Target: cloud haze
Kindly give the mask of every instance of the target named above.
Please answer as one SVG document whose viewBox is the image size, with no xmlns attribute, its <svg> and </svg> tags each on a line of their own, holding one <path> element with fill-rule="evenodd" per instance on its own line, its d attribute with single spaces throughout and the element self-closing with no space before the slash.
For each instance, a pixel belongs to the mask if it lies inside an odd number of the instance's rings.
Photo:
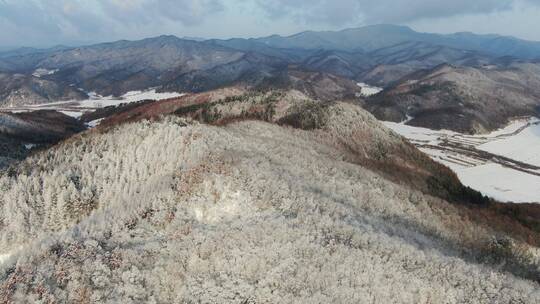
<svg viewBox="0 0 540 304">
<path fill-rule="evenodd" d="M 27 38 L 41 40 L 63 38 L 67 40 L 92 41 L 104 37 L 113 37 L 134 31 L 153 29 L 157 30 L 169 24 L 176 24 L 182 27 L 196 26 L 205 21 L 208 16 L 224 9 L 221 0 L 87 0 L 0 0 L 0 24 L 5 28 L 12 29 L 11 33 L 5 31 L 0 34 L 0 40 L 14 40 L 22 34 Z"/>
<path fill-rule="evenodd" d="M 229 37 L 261 36 L 272 34 L 288 34 L 307 29 L 334 29 L 380 23 L 391 23 L 411 25 L 415 28 L 430 30 L 430 24 L 434 25 L 433 30 L 448 32 L 464 30 L 486 32 L 501 32 L 526 38 L 540 40 L 540 33 L 534 29 L 540 28 L 539 14 L 540 0 L 456 0 L 452 1 L 434 0 L 279 0 L 0 0 L 0 46 L 13 45 L 50 45 L 62 43 L 71 44 L 122 39 L 134 39 L 162 34 L 173 34 L 181 36 Z M 465 23 L 468 29 L 460 28 Z"/>
<path fill-rule="evenodd" d="M 429 18 L 447 17 L 462 14 L 488 13 L 511 9 L 515 0 L 456 0 L 452 1 L 442 0 L 380 0 L 376 1 L 364 0 L 315 0 L 311 1 L 299 0 L 257 0 L 260 6 L 264 8 L 271 16 L 284 18 L 291 16 L 307 23 L 325 22 L 340 25 L 361 19 L 369 23 L 398 23 L 414 21 L 418 19 Z"/>
</svg>

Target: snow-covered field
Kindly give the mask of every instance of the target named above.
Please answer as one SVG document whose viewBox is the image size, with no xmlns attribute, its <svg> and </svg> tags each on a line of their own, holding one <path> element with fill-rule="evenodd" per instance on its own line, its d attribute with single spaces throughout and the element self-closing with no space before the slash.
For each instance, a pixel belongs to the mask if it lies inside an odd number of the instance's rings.
<svg viewBox="0 0 540 304">
<path fill-rule="evenodd" d="M 429 155 L 435 160 L 448 166 L 455 172 L 464 184 L 489 196 L 505 202 L 540 202 L 540 119 L 531 118 L 527 119 L 516 120 L 506 127 L 488 134 L 480 135 L 467 135 L 445 130 L 437 131 L 423 128 L 408 126 L 402 123 L 384 122 L 389 128 L 407 138 L 421 150 Z"/>
<path fill-rule="evenodd" d="M 357 83 L 358 86 L 361 87 L 361 95 L 365 97 L 371 96 L 376 94 L 382 91 L 384 89 L 377 87 L 371 86 L 365 83 Z"/>
<path fill-rule="evenodd" d="M 171 98 L 178 97 L 184 95 L 175 92 L 157 93 L 155 89 L 150 90 L 142 91 L 132 91 L 125 94 L 119 98 L 116 98 L 112 96 L 103 97 L 94 93 L 89 93 L 90 99 L 78 102 L 80 103 L 79 107 L 83 107 L 85 108 L 89 107 L 98 108 L 110 106 L 116 106 L 125 103 L 130 103 L 139 101 L 144 100 L 158 100 Z"/>
<path fill-rule="evenodd" d="M 77 118 L 84 114 L 86 112 L 91 112 L 103 107 L 112 106 L 117 106 L 121 104 L 130 103 L 145 100 L 159 100 L 183 96 L 184 94 L 173 92 L 158 93 L 154 88 L 149 90 L 141 91 L 132 91 L 125 94 L 120 97 L 106 96 L 102 96 L 95 93 L 88 93 L 89 99 L 77 101 L 73 100 L 67 101 L 61 101 L 38 105 L 33 105 L 11 108 L 0 109 L 0 110 L 16 112 L 22 112 L 49 109 L 56 110 L 70 116 Z"/>
<path fill-rule="evenodd" d="M 52 75 L 59 71 L 58 69 L 53 70 L 49 70 L 40 68 L 40 69 L 35 70 L 33 74 L 31 74 L 35 77 L 39 78 L 43 76 L 50 75 Z"/>
<path fill-rule="evenodd" d="M 479 149 L 514 159 L 537 166 L 540 166 L 540 124 L 537 124 L 525 129 L 516 135 L 488 142 L 479 146 Z"/>
</svg>

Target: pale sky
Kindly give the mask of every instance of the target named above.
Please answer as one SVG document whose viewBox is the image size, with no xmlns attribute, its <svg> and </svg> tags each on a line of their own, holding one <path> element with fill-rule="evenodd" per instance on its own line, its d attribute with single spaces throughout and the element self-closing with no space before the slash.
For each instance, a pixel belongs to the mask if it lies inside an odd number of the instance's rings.
<svg viewBox="0 0 540 304">
<path fill-rule="evenodd" d="M 0 47 L 13 46 L 33 46 L 44 47 L 60 44 L 71 45 L 128 39 L 137 39 L 166 34 L 171 34 L 181 37 L 185 36 L 210 38 L 257 37 L 275 34 L 288 35 L 307 30 L 335 30 L 372 24 L 385 23 L 407 25 L 418 31 L 445 33 L 464 31 L 510 35 L 525 39 L 540 41 L 540 0 L 330 0 L 0 0 Z"/>
</svg>

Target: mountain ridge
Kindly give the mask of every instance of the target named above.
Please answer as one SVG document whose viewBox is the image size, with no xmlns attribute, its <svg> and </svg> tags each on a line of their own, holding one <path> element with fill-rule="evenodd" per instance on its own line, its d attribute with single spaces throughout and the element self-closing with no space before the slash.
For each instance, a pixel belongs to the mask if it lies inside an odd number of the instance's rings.
<svg viewBox="0 0 540 304">
<path fill-rule="evenodd" d="M 82 133 L 46 151 L 36 153 L 6 173 L 0 173 L 0 275 L 0 299 L 7 302 L 30 302 L 36 299 L 61 302 L 93 300 L 103 302 L 247 302 L 298 302 L 419 301 L 476 302 L 487 298 L 496 302 L 539 301 L 537 247 L 540 241 L 537 221 L 531 220 L 530 215 L 539 213 L 538 206 L 503 206 L 465 189 L 448 169 L 435 163 L 360 107 L 343 101 L 321 104 L 298 91 L 256 92 L 230 90 L 227 98 L 220 91 L 179 98 L 169 114 L 148 110 L 149 104 L 140 105 L 148 119 L 128 120 Z M 454 201 L 445 200 L 443 188 L 459 194 Z M 196 108 L 182 102 L 186 99 L 201 103 Z M 214 94 L 210 102 L 197 98 Z M 394 179 L 403 173 L 415 177 Z"/>
<path fill-rule="evenodd" d="M 293 86 L 302 87 L 327 100 L 333 97 L 327 91 L 312 88 L 304 81 L 318 77 L 295 77 L 304 73 L 328 74 L 327 80 L 339 87 L 333 99 L 354 96 L 356 92 L 349 84 L 354 81 L 389 88 L 416 71 L 430 69 L 444 63 L 480 70 L 493 66 L 494 70 L 508 68 L 521 63 L 533 65 L 532 54 L 540 54 L 540 42 L 532 42 L 504 36 L 463 33 L 443 35 L 416 32 L 407 27 L 390 25 L 375 25 L 366 27 L 324 32 L 307 31 L 286 37 L 276 35 L 262 38 L 194 41 L 167 35 L 132 41 L 126 40 L 73 48 L 60 47 L 48 50 L 23 50 L 20 55 L 0 57 L 0 106 L 39 103 L 62 100 L 87 98 L 86 92 L 96 92 L 103 96 L 119 96 L 131 91 L 154 88 L 185 93 L 206 91 L 234 85 L 249 86 L 255 88 Z M 479 128 L 468 126 L 467 130 L 490 129 L 505 122 L 497 117 L 497 121 L 482 122 Z M 528 104 L 526 109 L 514 107 L 513 113 L 533 113 Z M 520 80 L 529 75 L 531 71 L 523 70 Z M 476 96 L 486 100 L 489 92 Z M 403 117 L 403 111 L 391 118 Z"/>
<path fill-rule="evenodd" d="M 355 28 L 351 28 L 337 31 L 308 31 L 288 36 L 273 36 L 258 38 L 255 40 L 266 42 L 271 44 L 275 43 L 282 47 L 290 43 L 294 44 L 294 40 L 300 38 L 305 39 L 309 38 L 316 39 L 321 39 L 320 43 L 331 43 L 322 48 L 354 51 L 361 49 L 361 45 L 368 45 L 368 50 L 391 46 L 400 43 L 407 41 L 411 41 L 424 42 L 458 48 L 479 51 L 487 51 L 496 56 L 504 56 L 508 55 L 526 59 L 536 59 L 540 58 L 540 42 L 521 39 L 511 36 L 507 36 L 495 34 L 476 34 L 469 32 L 464 32 L 449 34 L 439 34 L 420 32 L 414 31 L 411 27 L 385 24 Z M 375 36 L 395 36 L 393 40 L 386 42 L 379 39 L 378 43 L 383 43 L 377 47 L 369 46 L 370 43 L 374 45 L 379 37 Z M 352 33 L 355 37 L 362 36 L 365 40 L 352 41 L 352 45 L 343 44 L 343 41 L 351 43 L 350 38 Z M 332 36 L 335 36 L 331 41 L 327 38 Z M 507 48 L 506 50 L 500 50 L 501 46 Z"/>
<path fill-rule="evenodd" d="M 482 133 L 500 128 L 508 124 L 512 118 L 524 116 L 540 116 L 540 65 L 535 63 L 519 62 L 513 62 L 504 66 L 460 67 L 445 63 L 429 69 L 418 70 L 402 78 L 379 94 L 367 100 L 366 107 L 380 119 L 397 122 L 405 121 L 406 124 L 434 129 L 445 129 L 467 133 Z"/>
</svg>

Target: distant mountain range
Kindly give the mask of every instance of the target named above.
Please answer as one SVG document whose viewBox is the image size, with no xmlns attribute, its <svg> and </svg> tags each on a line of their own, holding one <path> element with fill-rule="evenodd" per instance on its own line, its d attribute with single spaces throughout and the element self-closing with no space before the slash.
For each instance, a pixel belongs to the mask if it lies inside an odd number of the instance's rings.
<svg viewBox="0 0 540 304">
<path fill-rule="evenodd" d="M 322 49 L 333 50 L 369 52 L 407 42 L 422 42 L 427 44 L 443 46 L 458 49 L 476 51 L 496 56 L 511 56 L 526 59 L 540 59 L 540 42 L 528 41 L 506 36 L 494 35 L 481 35 L 465 32 L 445 35 L 441 34 L 421 33 L 414 31 L 410 27 L 390 25 L 376 25 L 337 31 L 316 32 L 309 31 L 286 37 L 276 35 L 252 40 L 271 47 L 280 48 Z"/>
<path fill-rule="evenodd" d="M 527 41 L 499 35 L 478 35 L 470 33 L 458 33 L 449 35 L 418 33 L 407 27 L 391 25 L 376 25 L 333 32 L 305 32 L 286 37 L 278 36 L 251 39 L 207 40 L 189 38 L 181 39 L 174 36 L 163 36 L 136 41 L 120 41 L 73 48 L 62 46 L 46 49 L 21 48 L 0 53 L 0 107 L 49 102 L 61 100 L 87 98 L 87 92 L 96 92 L 102 95 L 121 95 L 129 91 L 154 87 L 160 90 L 187 92 L 199 92 L 229 86 L 308 88 L 312 86 L 308 81 L 321 78 L 330 79 L 338 86 L 339 98 L 357 95 L 353 82 L 364 82 L 386 88 L 398 85 L 403 79 L 420 70 L 430 70 L 442 64 L 479 69 L 488 66 L 497 69 L 512 68 L 512 64 L 523 63 L 536 65 L 540 57 L 540 42 Z M 327 91 L 318 96 L 316 90 L 311 90 L 314 98 L 331 99 Z"/>
</svg>

